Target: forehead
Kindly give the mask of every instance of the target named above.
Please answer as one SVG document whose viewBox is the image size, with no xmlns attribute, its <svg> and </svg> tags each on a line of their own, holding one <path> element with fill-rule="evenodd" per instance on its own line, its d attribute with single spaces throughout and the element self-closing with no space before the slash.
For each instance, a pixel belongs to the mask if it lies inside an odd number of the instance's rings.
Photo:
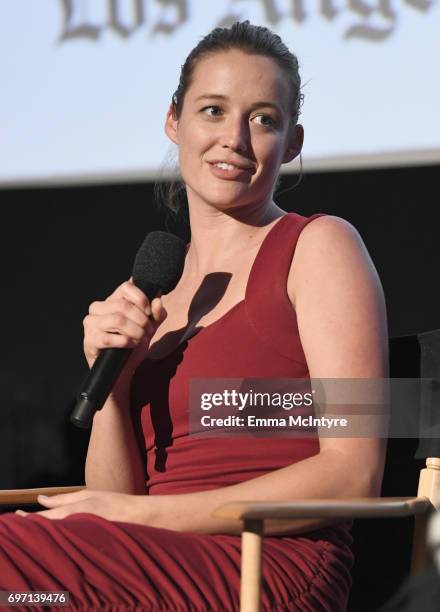
<svg viewBox="0 0 440 612">
<path fill-rule="evenodd" d="M 193 72 L 190 86 L 187 92 L 187 97 L 193 102 L 200 96 L 210 94 L 224 95 L 232 100 L 255 102 L 259 100 L 272 101 L 283 107 L 288 112 L 289 94 L 285 76 L 282 70 L 272 58 L 248 53 L 238 50 L 229 50 L 207 55 L 198 61 Z"/>
</svg>

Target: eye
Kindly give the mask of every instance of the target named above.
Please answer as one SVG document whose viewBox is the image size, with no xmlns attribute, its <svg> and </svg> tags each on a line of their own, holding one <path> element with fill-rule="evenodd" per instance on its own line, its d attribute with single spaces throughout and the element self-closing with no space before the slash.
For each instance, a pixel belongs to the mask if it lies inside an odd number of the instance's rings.
<svg viewBox="0 0 440 612">
<path fill-rule="evenodd" d="M 256 122 L 262 126 L 269 127 L 273 127 L 276 125 L 276 121 L 270 116 L 261 114 L 263 115 L 258 115 L 253 118 L 256 120 L 260 120 Z"/>
<path fill-rule="evenodd" d="M 220 107 L 215 105 L 212 105 L 205 107 L 200 111 L 210 117 L 216 117 L 220 116 L 221 111 L 222 112 Z"/>
</svg>

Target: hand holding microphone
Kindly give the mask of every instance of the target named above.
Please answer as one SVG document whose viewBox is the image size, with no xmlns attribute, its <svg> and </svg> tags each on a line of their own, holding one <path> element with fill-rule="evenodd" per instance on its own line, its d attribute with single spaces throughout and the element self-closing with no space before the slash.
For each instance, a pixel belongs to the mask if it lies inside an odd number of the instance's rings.
<svg viewBox="0 0 440 612">
<path fill-rule="evenodd" d="M 91 369 L 82 386 L 77 403 L 71 415 L 71 422 L 82 428 L 90 428 L 95 411 L 102 408 L 115 383 L 133 353 L 133 367 L 139 364 L 157 327 L 166 315 L 163 309 L 160 299 L 153 299 L 159 294 L 170 292 L 176 285 L 182 274 L 186 249 L 185 243 L 174 235 L 163 232 L 150 232 L 136 255 L 133 269 L 132 280 L 122 284 L 106 301 L 93 303 L 89 314 L 84 321 L 85 331 L 84 350 Z"/>
<path fill-rule="evenodd" d="M 166 318 L 166 312 L 159 297 L 152 300 L 151 304 L 145 294 L 130 279 L 119 286 L 106 300 L 93 302 L 90 306 L 88 315 L 84 319 L 84 353 L 89 366 L 91 369 L 101 349 L 116 348 L 123 348 L 132 349 L 132 353 L 124 369 L 135 370 L 145 356 L 151 339 L 157 328 Z"/>
</svg>

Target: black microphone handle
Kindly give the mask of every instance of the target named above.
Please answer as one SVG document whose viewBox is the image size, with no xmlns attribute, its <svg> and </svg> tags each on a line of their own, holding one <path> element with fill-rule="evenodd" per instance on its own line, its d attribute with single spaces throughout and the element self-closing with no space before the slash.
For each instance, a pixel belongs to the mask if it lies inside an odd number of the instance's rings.
<svg viewBox="0 0 440 612">
<path fill-rule="evenodd" d="M 102 408 L 126 362 L 134 349 L 114 348 L 102 349 L 89 372 L 82 385 L 82 390 L 79 395 L 77 402 L 70 418 L 71 422 L 80 428 L 87 429 L 91 426 L 95 412 Z"/>
<path fill-rule="evenodd" d="M 87 429 L 91 426 L 95 412 L 102 408 L 133 350 L 129 348 L 108 348 L 101 350 L 99 354 L 82 385 L 79 394 L 77 402 L 72 412 L 70 419 L 73 424 L 82 429 Z M 158 295 L 161 289 L 158 285 L 151 283 L 138 284 L 139 288 L 147 295 L 150 303 L 154 297 Z"/>
</svg>

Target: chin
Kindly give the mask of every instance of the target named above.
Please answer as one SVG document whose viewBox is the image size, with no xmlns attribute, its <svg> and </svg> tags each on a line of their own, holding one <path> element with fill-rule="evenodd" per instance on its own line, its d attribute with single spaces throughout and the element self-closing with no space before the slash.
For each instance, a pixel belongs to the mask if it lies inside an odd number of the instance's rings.
<svg viewBox="0 0 440 612">
<path fill-rule="evenodd" d="M 241 190 L 223 190 L 219 191 L 209 191 L 211 192 L 203 191 L 195 192 L 196 199 L 209 205 L 221 210 L 226 210 L 230 208 L 234 208 L 245 205 L 247 202 L 252 201 L 253 197 L 248 194 L 241 193 Z"/>
<path fill-rule="evenodd" d="M 251 203 L 252 200 L 237 197 L 227 198 L 222 198 L 214 198 L 206 199 L 207 204 L 219 210 L 224 211 L 228 211 L 241 208 Z"/>
</svg>

